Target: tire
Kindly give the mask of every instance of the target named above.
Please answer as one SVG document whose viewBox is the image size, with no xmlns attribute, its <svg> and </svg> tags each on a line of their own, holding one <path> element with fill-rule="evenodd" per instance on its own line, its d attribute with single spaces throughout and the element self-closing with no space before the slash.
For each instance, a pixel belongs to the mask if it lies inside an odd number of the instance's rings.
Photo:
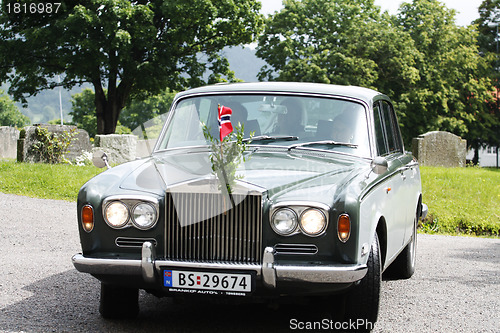
<svg viewBox="0 0 500 333">
<path fill-rule="evenodd" d="M 407 279 L 411 277 L 415 272 L 416 260 L 417 236 L 417 221 L 415 218 L 413 225 L 412 235 L 410 241 L 399 255 L 391 265 L 388 270 L 388 274 L 390 278 L 395 279 Z"/>
<path fill-rule="evenodd" d="M 138 289 L 128 288 L 107 284 L 101 282 L 101 290 L 99 312 L 103 318 L 112 319 L 117 319 L 134 318 L 139 314 L 138 293 Z"/>
<path fill-rule="evenodd" d="M 378 316 L 381 281 L 381 261 L 379 240 L 376 234 L 372 245 L 367 264 L 368 270 L 364 278 L 346 295 L 345 302 L 345 314 L 344 318 L 346 322 L 358 323 L 356 331 L 369 331 L 373 328 Z"/>
</svg>

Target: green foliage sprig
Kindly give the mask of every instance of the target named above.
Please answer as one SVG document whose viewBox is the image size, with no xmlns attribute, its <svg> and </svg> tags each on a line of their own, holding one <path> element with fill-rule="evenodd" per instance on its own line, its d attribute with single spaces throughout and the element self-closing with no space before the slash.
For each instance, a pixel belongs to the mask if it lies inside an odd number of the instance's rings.
<svg viewBox="0 0 500 333">
<path fill-rule="evenodd" d="M 63 156 L 67 151 L 70 144 L 71 144 L 72 140 L 76 134 L 76 128 L 69 131 L 63 131 L 61 134 L 49 132 L 46 127 L 36 126 L 35 134 L 36 136 L 36 141 L 30 148 L 31 152 L 36 153 L 42 162 L 54 164 L 62 162 Z"/>
<path fill-rule="evenodd" d="M 210 159 L 213 173 L 216 175 L 220 182 L 219 190 L 223 189 L 221 184 L 225 184 L 227 192 L 231 194 L 236 180 L 241 178 L 235 174 L 238 167 L 242 161 L 247 161 L 248 157 L 245 157 L 243 154 L 250 140 L 244 140 L 244 125 L 240 124 L 234 128 L 233 132 L 224 138 L 221 142 L 218 138 L 214 138 L 209 129 L 204 123 L 203 126 L 203 132 L 206 140 L 210 142 L 211 150 Z M 254 135 L 251 132 L 250 138 Z"/>
</svg>

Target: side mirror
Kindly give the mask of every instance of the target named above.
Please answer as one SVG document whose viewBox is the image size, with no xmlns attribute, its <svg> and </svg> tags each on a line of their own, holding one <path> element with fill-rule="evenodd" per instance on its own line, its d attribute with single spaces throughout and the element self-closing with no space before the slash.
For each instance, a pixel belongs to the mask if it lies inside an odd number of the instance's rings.
<svg viewBox="0 0 500 333">
<path fill-rule="evenodd" d="M 92 161 L 95 167 L 100 168 L 106 167 L 110 170 L 110 166 L 108 162 L 108 158 L 106 153 L 102 151 L 98 150 L 93 153 L 93 156 Z"/>
<path fill-rule="evenodd" d="M 386 159 L 384 157 L 378 156 L 373 159 L 371 163 L 371 169 L 374 173 L 379 175 L 384 173 L 387 171 L 388 167 L 388 163 Z"/>
</svg>

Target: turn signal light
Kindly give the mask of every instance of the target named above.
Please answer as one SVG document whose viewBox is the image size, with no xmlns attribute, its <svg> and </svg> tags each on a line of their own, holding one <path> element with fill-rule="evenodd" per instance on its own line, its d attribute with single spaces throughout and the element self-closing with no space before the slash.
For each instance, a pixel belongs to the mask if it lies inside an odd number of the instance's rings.
<svg viewBox="0 0 500 333">
<path fill-rule="evenodd" d="M 88 205 L 86 205 L 82 208 L 81 215 L 81 219 L 83 228 L 86 232 L 90 232 L 93 230 L 94 224 L 94 217 L 93 210 L 92 206 Z"/>
<path fill-rule="evenodd" d="M 345 214 L 342 214 L 338 217 L 337 226 L 339 240 L 345 243 L 349 238 L 351 229 L 351 224 L 349 215 Z"/>
</svg>

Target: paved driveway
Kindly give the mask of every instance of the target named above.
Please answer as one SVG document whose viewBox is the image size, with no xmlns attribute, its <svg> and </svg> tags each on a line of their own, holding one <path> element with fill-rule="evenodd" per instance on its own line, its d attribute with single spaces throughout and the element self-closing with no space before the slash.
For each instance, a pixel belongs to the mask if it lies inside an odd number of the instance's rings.
<svg viewBox="0 0 500 333">
<path fill-rule="evenodd" d="M 304 304 L 282 304 L 278 307 L 261 304 L 216 304 L 205 302 L 177 302 L 166 298 L 158 299 L 142 292 L 140 298 L 141 313 L 136 320 L 105 321 L 98 314 L 99 282 L 91 276 L 77 272 L 71 264 L 71 256 L 80 250 L 76 221 L 76 204 L 63 201 L 34 199 L 0 193 L 0 332 L 159 332 L 200 332 L 215 331 L 219 332 L 287 331 L 313 324 L 320 328 L 336 327 L 319 308 Z M 410 280 L 385 280 L 382 284 L 381 310 L 374 332 L 500 332 L 500 239 L 491 239 L 422 235 L 418 235 L 418 250 L 417 271 Z"/>
</svg>

